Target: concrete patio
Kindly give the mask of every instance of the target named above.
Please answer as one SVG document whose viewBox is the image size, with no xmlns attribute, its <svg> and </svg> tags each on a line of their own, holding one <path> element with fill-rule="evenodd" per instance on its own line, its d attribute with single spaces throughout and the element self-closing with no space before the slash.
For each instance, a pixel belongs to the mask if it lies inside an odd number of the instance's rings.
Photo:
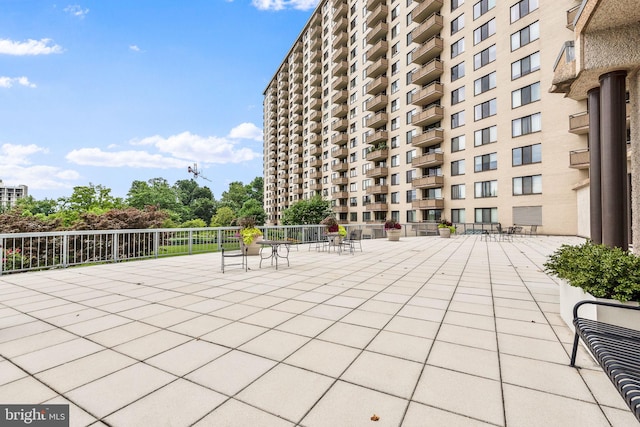
<svg viewBox="0 0 640 427">
<path fill-rule="evenodd" d="M 363 251 L 354 255 L 309 251 L 306 245 L 290 253 L 291 266 L 258 268 L 258 258 L 250 257 L 248 273 L 234 266 L 221 275 L 219 253 L 0 276 L 0 403 L 70 403 L 71 426 L 392 426 L 629 426 L 638 424 L 607 378 L 582 349 L 578 359 L 579 370 L 568 366 L 572 335 L 558 315 L 558 284 L 541 270 L 547 255 L 563 243 L 578 243 L 582 239 L 567 237 L 515 238 L 513 242 L 484 242 L 477 236 L 457 236 L 448 240 L 435 237 L 402 238 L 399 242 L 364 240 Z"/>
</svg>

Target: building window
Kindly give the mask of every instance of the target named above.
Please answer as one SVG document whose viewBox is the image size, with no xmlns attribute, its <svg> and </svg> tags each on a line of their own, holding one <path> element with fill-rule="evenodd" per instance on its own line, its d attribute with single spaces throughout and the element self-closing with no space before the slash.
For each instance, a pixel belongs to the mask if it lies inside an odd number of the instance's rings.
<svg viewBox="0 0 640 427">
<path fill-rule="evenodd" d="M 451 176 L 465 175 L 465 160 L 463 159 L 461 160 L 451 162 Z"/>
<path fill-rule="evenodd" d="M 541 131 L 541 113 L 537 113 L 532 115 L 512 120 L 512 137 L 516 137 L 536 132 Z"/>
<path fill-rule="evenodd" d="M 451 105 L 454 105 L 461 102 L 465 100 L 465 86 L 463 86 L 457 89 L 456 89 L 451 92 Z"/>
<path fill-rule="evenodd" d="M 460 184 L 456 185 L 452 185 L 451 188 L 451 198 L 452 200 L 456 200 L 465 199 L 465 184 Z"/>
<path fill-rule="evenodd" d="M 400 199 L 399 192 L 392 192 L 391 195 L 391 202 L 392 204 L 396 204 L 400 203 Z"/>
<path fill-rule="evenodd" d="M 495 71 L 478 79 L 474 80 L 474 95 L 478 95 L 492 89 L 496 87 L 497 81 L 496 73 Z"/>
<path fill-rule="evenodd" d="M 414 169 L 406 171 L 406 183 L 411 183 L 416 177 L 416 171 L 417 170 Z"/>
<path fill-rule="evenodd" d="M 491 208 L 475 208 L 475 222 L 480 223 L 498 223 L 498 216 L 497 207 Z"/>
<path fill-rule="evenodd" d="M 393 118 L 391 121 L 390 128 L 391 126 L 391 130 L 397 130 L 399 126 L 398 122 L 398 118 Z"/>
<path fill-rule="evenodd" d="M 392 39 L 398 36 L 399 24 L 397 24 L 393 26 L 391 30 L 391 37 Z"/>
<path fill-rule="evenodd" d="M 455 152 L 464 150 L 465 148 L 465 135 L 462 135 L 454 137 L 451 140 L 451 152 Z"/>
<path fill-rule="evenodd" d="M 464 116 L 465 110 L 458 112 L 451 115 L 451 129 L 456 128 L 464 125 L 465 123 L 465 114 Z"/>
<path fill-rule="evenodd" d="M 540 92 L 540 81 L 516 90 L 512 92 L 512 108 L 516 108 L 540 100 L 541 93 Z"/>
<path fill-rule="evenodd" d="M 496 30 L 496 19 L 494 18 L 484 24 L 474 30 L 474 46 L 491 36 L 495 34 Z"/>
<path fill-rule="evenodd" d="M 390 175 L 392 176 L 390 181 L 392 186 L 395 185 L 400 185 L 400 176 L 398 173 Z"/>
<path fill-rule="evenodd" d="M 539 22 L 537 21 L 519 31 L 512 34 L 511 37 L 511 51 L 514 51 L 521 47 L 526 45 L 533 41 L 537 40 L 539 37 Z"/>
<path fill-rule="evenodd" d="M 483 145 L 497 142 L 497 126 L 492 126 L 487 128 L 481 129 L 474 132 L 474 146 L 479 146 Z"/>
<path fill-rule="evenodd" d="M 496 60 L 496 44 L 490 46 L 474 56 L 474 71 Z"/>
<path fill-rule="evenodd" d="M 406 219 L 408 223 L 415 222 L 416 222 L 416 211 L 414 210 L 410 210 L 406 211 Z"/>
<path fill-rule="evenodd" d="M 494 8 L 496 1 L 494 0 L 482 0 L 474 4 L 473 9 L 473 19 L 475 20 L 486 13 L 490 10 Z"/>
<path fill-rule="evenodd" d="M 525 146 L 512 149 L 512 166 L 519 166 L 528 164 L 539 163 L 541 162 L 541 144 L 535 144 L 533 145 Z"/>
<path fill-rule="evenodd" d="M 399 147 L 398 137 L 396 136 L 395 136 L 391 138 L 390 142 L 391 148 L 395 148 Z"/>
<path fill-rule="evenodd" d="M 391 102 L 391 112 L 394 112 L 398 110 L 399 108 L 399 101 L 400 100 L 396 99 Z"/>
<path fill-rule="evenodd" d="M 451 80 L 452 82 L 456 80 L 465 76 L 465 69 L 464 62 L 463 62 L 456 65 L 451 68 Z"/>
<path fill-rule="evenodd" d="M 491 116 L 495 115 L 497 112 L 497 102 L 496 98 L 490 100 L 474 106 L 474 120 L 478 121 Z"/>
<path fill-rule="evenodd" d="M 451 222 L 453 223 L 464 224 L 466 221 L 465 209 L 452 209 L 451 212 Z"/>
<path fill-rule="evenodd" d="M 411 202 L 414 200 L 416 200 L 416 191 L 415 189 L 413 190 L 407 190 L 406 193 L 406 202 L 410 203 Z"/>
<path fill-rule="evenodd" d="M 391 83 L 391 93 L 396 93 L 399 89 L 399 80 L 396 80 Z"/>
<path fill-rule="evenodd" d="M 519 195 L 542 194 L 542 175 L 535 175 L 533 176 L 529 176 L 517 177 L 513 178 L 513 195 Z"/>
<path fill-rule="evenodd" d="M 510 11 L 511 23 L 516 21 L 527 15 L 538 8 L 538 0 L 522 0 L 511 6 Z"/>
<path fill-rule="evenodd" d="M 497 153 L 491 153 L 489 154 L 482 155 L 474 157 L 474 172 L 479 172 L 497 169 Z"/>
<path fill-rule="evenodd" d="M 462 38 L 455 42 L 451 45 L 451 58 L 454 58 L 464 52 L 465 49 L 464 38 Z"/>
<path fill-rule="evenodd" d="M 498 183 L 497 180 L 493 180 L 489 181 L 475 182 L 475 198 L 480 198 L 497 197 L 497 187 Z"/>
<path fill-rule="evenodd" d="M 417 131 L 415 128 L 411 130 L 406 132 L 406 144 L 411 144 L 412 142 L 413 137 L 416 135 Z"/>
<path fill-rule="evenodd" d="M 390 163 L 391 167 L 396 167 L 400 165 L 399 160 L 399 155 L 393 155 L 392 157 L 391 155 L 391 159 Z"/>
<path fill-rule="evenodd" d="M 514 80 L 521 77 L 536 71 L 540 69 L 540 55 L 538 51 L 532 54 L 512 63 L 511 66 L 511 70 L 512 80 Z"/>
<path fill-rule="evenodd" d="M 411 164 L 413 158 L 417 157 L 416 150 L 414 149 L 415 150 L 410 150 L 406 152 L 406 164 Z"/>
<path fill-rule="evenodd" d="M 463 29 L 465 24 L 464 19 L 464 13 L 456 18 L 452 21 L 451 22 L 451 35 L 452 35 Z"/>
<path fill-rule="evenodd" d="M 451 3 L 451 11 L 455 10 L 463 4 L 464 4 L 464 0 L 452 0 Z"/>
</svg>

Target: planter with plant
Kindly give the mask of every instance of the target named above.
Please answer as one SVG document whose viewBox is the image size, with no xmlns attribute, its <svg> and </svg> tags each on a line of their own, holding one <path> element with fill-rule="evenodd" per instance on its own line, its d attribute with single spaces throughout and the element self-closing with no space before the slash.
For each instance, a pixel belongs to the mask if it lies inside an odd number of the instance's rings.
<svg viewBox="0 0 640 427">
<path fill-rule="evenodd" d="M 328 216 L 322 220 L 321 224 L 326 226 L 326 233 L 332 245 L 339 245 L 344 237 L 347 235 L 346 228 L 338 223 L 336 218 L 333 216 Z"/>
<path fill-rule="evenodd" d="M 600 244 L 596 244 L 588 241 L 580 245 L 563 245 L 552 254 L 544 265 L 545 271 L 562 279 L 560 287 L 560 310 L 562 319 L 572 328 L 572 311 L 574 304 L 581 300 L 607 300 L 635 305 L 640 301 L 640 257 L 619 248 L 613 248 Z M 612 310 L 606 307 L 587 306 L 584 315 L 581 308 L 581 316 L 604 322 L 617 324 L 622 326 L 640 323 L 639 313 L 627 313 L 628 310 Z M 617 314 L 622 314 L 625 318 L 619 319 Z"/>
<path fill-rule="evenodd" d="M 401 224 L 393 219 L 388 219 L 384 225 L 385 231 L 389 241 L 399 241 L 401 234 Z"/>
<path fill-rule="evenodd" d="M 248 246 L 248 255 L 258 255 L 260 250 L 259 242 L 262 238 L 263 234 L 261 230 L 257 228 L 255 218 L 251 217 L 242 217 L 237 222 L 240 227 L 239 235 L 241 242 L 241 246 Z"/>
<path fill-rule="evenodd" d="M 451 234 L 454 234 L 456 230 L 455 226 L 450 222 L 446 220 L 442 220 L 438 225 L 438 229 L 440 237 L 446 238 L 450 238 Z"/>
</svg>

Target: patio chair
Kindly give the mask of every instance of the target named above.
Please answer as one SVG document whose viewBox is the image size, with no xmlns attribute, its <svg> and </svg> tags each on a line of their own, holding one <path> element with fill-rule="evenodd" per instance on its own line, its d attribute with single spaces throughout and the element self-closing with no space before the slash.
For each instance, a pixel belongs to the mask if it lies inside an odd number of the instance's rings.
<svg viewBox="0 0 640 427">
<path fill-rule="evenodd" d="M 534 235 L 538 236 L 537 235 L 537 225 L 531 225 L 530 228 L 525 234 L 529 236 L 530 237 Z"/>
<path fill-rule="evenodd" d="M 357 245 L 362 253 L 362 248 L 361 244 L 362 238 L 362 230 L 360 229 L 350 231 L 348 238 L 343 239 L 342 243 L 341 243 L 345 250 L 348 248 L 349 252 L 353 254 L 356 249 Z"/>
<path fill-rule="evenodd" d="M 223 247 L 221 250 L 221 271 L 223 274 L 225 270 L 225 266 L 241 266 L 246 272 L 248 269 L 248 262 L 247 258 L 248 250 L 248 246 L 242 245 L 239 250 L 225 250 Z M 234 258 L 239 258 L 241 262 L 234 262 L 226 261 L 226 259 L 231 259 Z"/>
</svg>

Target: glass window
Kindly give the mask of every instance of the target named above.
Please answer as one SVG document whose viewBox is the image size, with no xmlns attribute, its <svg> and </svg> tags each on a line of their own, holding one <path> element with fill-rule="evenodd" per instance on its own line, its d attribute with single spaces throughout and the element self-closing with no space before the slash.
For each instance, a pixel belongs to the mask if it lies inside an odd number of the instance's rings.
<svg viewBox="0 0 640 427">
<path fill-rule="evenodd" d="M 497 188 L 498 184 L 497 180 L 488 181 L 476 182 L 474 186 L 475 188 L 474 194 L 476 199 L 477 198 L 497 197 Z"/>
<path fill-rule="evenodd" d="M 490 100 L 474 106 L 474 120 L 477 121 L 495 115 L 497 112 L 497 101 L 495 98 Z"/>
<path fill-rule="evenodd" d="M 452 91 L 451 96 L 451 105 L 454 105 L 461 102 L 465 100 L 465 86 L 463 86 L 459 88 Z"/>
<path fill-rule="evenodd" d="M 511 65 L 511 69 L 512 81 L 523 76 L 531 73 L 540 69 L 540 55 L 538 51 L 532 54 L 512 63 Z"/>
<path fill-rule="evenodd" d="M 454 58 L 464 52 L 465 48 L 464 38 L 462 38 L 455 42 L 451 45 L 451 58 Z"/>
<path fill-rule="evenodd" d="M 465 174 L 465 160 L 463 159 L 461 160 L 451 162 L 451 174 L 452 176 L 463 175 Z"/>
<path fill-rule="evenodd" d="M 465 114 L 464 116 L 465 110 L 458 112 L 451 115 L 451 129 L 456 128 L 464 125 L 465 123 Z"/>
<path fill-rule="evenodd" d="M 466 223 L 466 220 L 465 209 L 451 209 L 451 222 L 454 223 L 462 224 Z"/>
<path fill-rule="evenodd" d="M 475 20 L 495 7 L 496 0 L 482 0 L 474 4 L 473 9 L 473 19 Z"/>
<path fill-rule="evenodd" d="M 491 143 L 497 142 L 497 126 L 492 126 L 487 128 L 481 129 L 474 132 L 474 146 L 479 146 Z"/>
<path fill-rule="evenodd" d="M 496 19 L 494 18 L 484 24 L 474 30 L 474 46 L 491 36 L 495 34 L 496 30 Z"/>
<path fill-rule="evenodd" d="M 465 184 L 459 184 L 457 185 L 452 185 L 451 188 L 451 199 L 454 200 L 465 199 Z"/>
<path fill-rule="evenodd" d="M 456 80 L 465 76 L 465 69 L 464 62 L 463 62 L 456 65 L 451 68 L 451 80 L 452 82 Z"/>
<path fill-rule="evenodd" d="M 512 108 L 516 108 L 540 100 L 541 93 L 540 92 L 540 81 L 516 90 L 512 92 Z"/>
<path fill-rule="evenodd" d="M 519 48 L 526 45 L 539 38 L 539 22 L 537 21 L 519 31 L 512 34 L 511 37 L 511 51 L 517 50 Z"/>
<path fill-rule="evenodd" d="M 510 11 L 511 23 L 516 21 L 527 15 L 538 8 L 538 0 L 522 0 L 511 6 Z"/>
<path fill-rule="evenodd" d="M 496 60 L 496 45 L 493 45 L 474 55 L 474 71 Z"/>
<path fill-rule="evenodd" d="M 465 135 L 462 135 L 454 137 L 451 140 L 451 152 L 455 152 L 464 150 L 465 148 Z"/>
<path fill-rule="evenodd" d="M 533 145 L 525 146 L 512 149 L 512 166 L 518 166 L 535 163 L 541 163 L 541 144 L 535 144 Z"/>
<path fill-rule="evenodd" d="M 516 137 L 536 132 L 541 131 L 541 113 L 537 113 L 532 115 L 512 120 L 512 137 Z"/>
<path fill-rule="evenodd" d="M 475 208 L 475 222 L 480 223 L 498 223 L 498 212 L 496 207 L 491 208 Z"/>
<path fill-rule="evenodd" d="M 489 154 L 482 155 L 474 157 L 474 171 L 479 172 L 497 169 L 497 153 L 491 153 Z"/>
<path fill-rule="evenodd" d="M 542 179 L 541 175 L 536 175 L 532 176 L 528 176 L 518 177 L 513 178 L 513 196 L 517 195 L 542 194 Z"/>
<path fill-rule="evenodd" d="M 456 9 L 462 5 L 463 3 L 464 5 L 464 0 L 452 0 L 451 3 L 451 9 L 452 11 Z"/>
<path fill-rule="evenodd" d="M 496 87 L 497 81 L 496 73 L 495 71 L 478 79 L 474 80 L 474 95 L 478 95 L 492 89 Z"/>
<path fill-rule="evenodd" d="M 452 35 L 464 28 L 464 13 L 456 18 L 452 21 L 451 22 L 451 35 Z"/>
</svg>

